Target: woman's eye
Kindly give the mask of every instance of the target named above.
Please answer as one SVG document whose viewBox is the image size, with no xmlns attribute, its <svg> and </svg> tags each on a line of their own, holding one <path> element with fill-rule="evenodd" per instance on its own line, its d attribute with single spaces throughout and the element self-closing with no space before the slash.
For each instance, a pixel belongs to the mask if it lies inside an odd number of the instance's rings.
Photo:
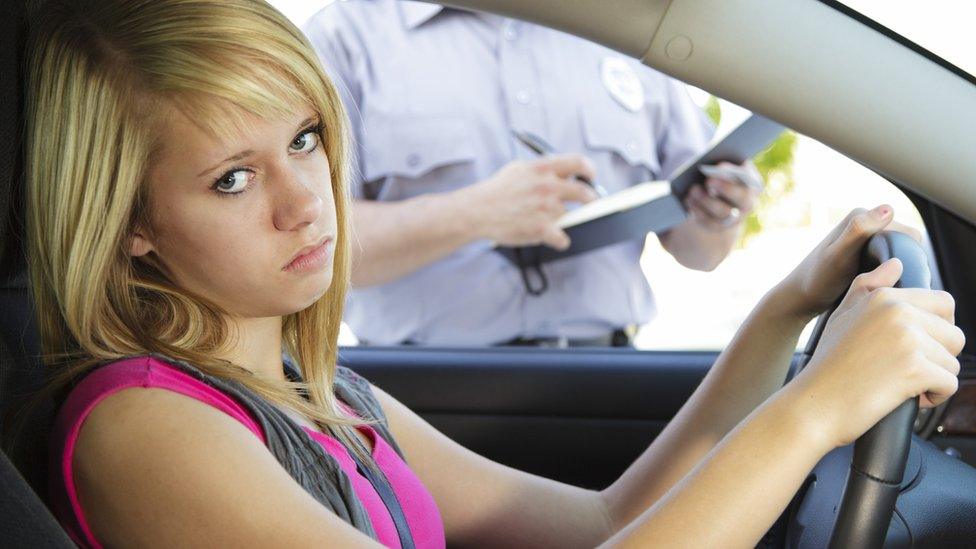
<svg viewBox="0 0 976 549">
<path fill-rule="evenodd" d="M 318 132 L 314 130 L 307 130 L 296 137 L 290 145 L 291 151 L 308 153 L 315 149 L 318 145 L 320 140 Z"/>
<path fill-rule="evenodd" d="M 227 173 L 219 179 L 218 179 L 213 188 L 219 192 L 229 194 L 237 194 L 244 191 L 248 184 L 251 175 L 249 170 L 239 169 Z"/>
</svg>

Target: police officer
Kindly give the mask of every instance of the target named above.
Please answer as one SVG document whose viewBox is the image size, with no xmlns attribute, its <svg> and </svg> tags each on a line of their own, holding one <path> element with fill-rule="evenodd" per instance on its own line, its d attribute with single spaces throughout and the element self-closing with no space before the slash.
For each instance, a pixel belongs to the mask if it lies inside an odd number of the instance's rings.
<svg viewBox="0 0 976 549">
<path fill-rule="evenodd" d="M 690 98 L 684 85 L 608 49 L 564 33 L 520 21 L 417 2 L 392 0 L 353 0 L 331 4 L 316 14 L 304 29 L 340 89 L 351 120 L 359 171 L 352 179 L 354 237 L 353 282 L 344 319 L 360 339 L 371 344 L 485 345 L 492 344 L 567 345 L 627 345 L 630 327 L 650 322 L 655 309 L 653 295 L 639 266 L 644 241 L 625 242 L 543 266 L 549 287 L 540 296 L 527 293 L 520 271 L 491 248 L 494 243 L 517 245 L 543 243 L 559 249 L 569 245 L 569 238 L 555 224 L 568 203 L 593 201 L 595 192 L 572 176 L 581 175 L 596 179 L 610 193 L 639 182 L 664 178 L 708 143 L 714 128 Z M 733 182 L 709 179 L 706 190 L 696 185 L 685 200 L 692 215 L 661 238 L 663 245 L 683 266 L 710 271 L 724 259 L 739 234 L 741 218 L 755 206 L 756 192 Z M 542 136 L 558 150 L 585 153 L 538 158 L 511 136 L 514 130 Z"/>
</svg>

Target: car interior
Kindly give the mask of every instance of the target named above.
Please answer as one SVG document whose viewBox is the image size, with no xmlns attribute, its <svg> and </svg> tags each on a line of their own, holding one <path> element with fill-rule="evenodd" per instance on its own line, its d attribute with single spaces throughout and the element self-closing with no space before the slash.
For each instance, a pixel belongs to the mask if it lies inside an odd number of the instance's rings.
<svg viewBox="0 0 976 549">
<path fill-rule="evenodd" d="M 976 184 L 964 175 L 976 172 L 976 78 L 841 4 L 830 0 L 767 2 L 756 0 L 702 0 L 694 3 L 665 0 L 449 0 L 441 4 L 486 11 L 550 26 L 603 44 L 674 77 L 750 109 L 829 146 L 874 171 L 902 190 L 919 210 L 932 245 L 932 259 L 912 240 L 890 233 L 874 238 L 863 253 L 864 271 L 891 257 L 899 257 L 906 266 L 902 286 L 929 287 L 929 260 L 934 260 L 942 286 L 956 299 L 956 323 L 968 335 L 957 394 L 944 405 L 918 413 L 916 401 L 908 401 L 852 445 L 832 451 L 819 464 L 759 546 L 768 547 L 966 547 L 976 538 L 976 305 Z M 393 395 L 463 446 L 508 465 L 572 484 L 597 489 L 607 486 L 655 438 L 694 390 L 718 356 L 718 352 L 593 349 L 345 347 L 339 360 Z M 0 412 L 6 417 L 43 383 L 44 374 L 27 284 L 22 235 L 24 214 L 21 137 L 24 107 L 22 54 L 32 1 L 5 0 L 0 6 Z M 45 418 L 50 418 L 54 403 L 37 410 L 22 448 L 0 458 L 0 544 L 11 547 L 73 545 L 46 507 Z M 791 373 L 799 372 L 812 354 L 827 314 L 820 319 L 806 348 L 795 353 Z"/>
</svg>

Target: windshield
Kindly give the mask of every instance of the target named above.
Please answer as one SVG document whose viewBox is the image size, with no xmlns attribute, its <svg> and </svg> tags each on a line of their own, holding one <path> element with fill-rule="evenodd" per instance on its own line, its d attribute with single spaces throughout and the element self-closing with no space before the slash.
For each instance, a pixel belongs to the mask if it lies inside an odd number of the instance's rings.
<svg viewBox="0 0 976 549">
<path fill-rule="evenodd" d="M 940 0 L 930 1 L 908 0 L 840 0 L 842 4 L 926 49 L 971 75 L 976 75 L 976 35 L 972 31 L 972 24 L 976 15 L 976 4 L 971 0 Z"/>
</svg>

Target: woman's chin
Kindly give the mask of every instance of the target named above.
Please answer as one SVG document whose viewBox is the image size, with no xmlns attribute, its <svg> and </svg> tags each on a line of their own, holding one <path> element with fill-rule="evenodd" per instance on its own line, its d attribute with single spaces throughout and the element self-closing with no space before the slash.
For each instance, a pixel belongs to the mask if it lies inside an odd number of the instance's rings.
<svg viewBox="0 0 976 549">
<path fill-rule="evenodd" d="M 290 314 L 298 312 L 311 306 L 321 299 L 327 292 L 331 285 L 331 274 L 315 281 L 314 287 L 302 288 L 302 292 L 297 292 L 287 303 L 283 303 L 282 306 L 285 311 L 283 314 Z"/>
<path fill-rule="evenodd" d="M 224 310 L 229 311 L 235 316 L 247 318 L 264 318 L 276 316 L 285 316 L 299 312 L 313 305 L 327 293 L 331 286 L 332 273 L 324 273 L 320 276 L 304 280 L 300 283 L 278 284 L 272 287 L 253 288 L 249 291 L 245 290 L 237 292 L 251 297 L 247 302 L 230 304 L 223 302 Z"/>
</svg>

